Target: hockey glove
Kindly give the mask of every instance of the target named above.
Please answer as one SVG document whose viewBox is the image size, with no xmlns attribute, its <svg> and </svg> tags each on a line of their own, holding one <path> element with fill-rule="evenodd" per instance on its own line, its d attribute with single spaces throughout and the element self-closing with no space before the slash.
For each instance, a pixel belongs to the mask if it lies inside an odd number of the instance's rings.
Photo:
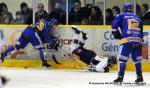
<svg viewBox="0 0 150 88">
<path fill-rule="evenodd" d="M 76 27 L 72 27 L 72 29 L 76 32 L 74 33 L 79 34 L 80 33 L 80 29 L 79 31 Z"/>
<path fill-rule="evenodd" d="M 115 39 L 121 39 L 122 37 L 122 36 L 119 30 L 115 31 L 112 31 L 112 33 Z"/>
<path fill-rule="evenodd" d="M 85 40 L 89 39 L 87 38 L 87 34 L 82 31 L 82 38 Z"/>
</svg>

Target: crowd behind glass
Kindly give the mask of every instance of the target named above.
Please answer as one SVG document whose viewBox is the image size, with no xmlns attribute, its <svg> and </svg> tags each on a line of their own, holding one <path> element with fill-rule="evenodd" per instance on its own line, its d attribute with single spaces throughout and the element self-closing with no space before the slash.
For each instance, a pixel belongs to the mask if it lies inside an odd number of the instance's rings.
<svg viewBox="0 0 150 88">
<path fill-rule="evenodd" d="M 80 0 L 75 0 L 74 5 L 74 7 L 69 11 L 68 18 L 68 22 L 69 24 L 80 25 L 103 25 L 103 21 L 104 22 L 102 10 L 97 6 L 96 6 L 89 4 L 85 5 L 87 6 L 81 7 L 81 3 Z M 0 3 L 0 24 L 32 24 L 33 22 L 33 12 L 32 8 L 29 8 L 27 3 L 26 2 L 22 2 L 20 5 L 20 10 L 18 11 L 16 11 L 15 18 L 13 18 L 13 16 L 11 12 L 9 10 L 6 4 L 4 3 Z M 56 2 L 53 8 L 50 12 L 47 12 L 44 8 L 44 4 L 40 3 L 38 5 L 38 10 L 39 11 L 35 12 L 35 22 L 38 22 L 42 20 L 50 20 L 51 18 L 55 18 L 58 20 L 59 24 L 61 24 L 65 25 L 66 23 L 66 12 L 61 9 L 61 4 L 60 2 Z M 147 3 L 141 4 L 143 5 L 136 4 L 136 14 L 141 17 L 145 25 L 150 25 L 150 14 L 149 7 Z M 111 25 L 112 21 L 114 20 L 115 16 L 122 12 L 122 8 L 116 5 L 111 8 L 107 8 L 105 11 L 105 15 L 106 25 Z"/>
</svg>

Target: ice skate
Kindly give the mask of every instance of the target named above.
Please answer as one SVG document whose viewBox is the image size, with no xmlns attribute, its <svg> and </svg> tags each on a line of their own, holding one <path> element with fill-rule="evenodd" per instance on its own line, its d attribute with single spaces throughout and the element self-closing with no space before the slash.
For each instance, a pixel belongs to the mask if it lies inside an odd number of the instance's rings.
<svg viewBox="0 0 150 88">
<path fill-rule="evenodd" d="M 123 82 L 123 75 L 118 75 L 118 78 L 113 81 L 115 82 Z"/>
<path fill-rule="evenodd" d="M 2 52 L 0 58 L 3 64 L 4 59 L 6 56 L 5 52 Z"/>
<path fill-rule="evenodd" d="M 143 82 L 143 77 L 144 76 L 140 75 L 136 77 L 138 78 L 134 81 L 137 83 Z"/>
<path fill-rule="evenodd" d="M 43 68 L 46 69 L 51 69 L 51 65 L 46 62 L 45 62 L 43 63 L 42 64 Z"/>
</svg>

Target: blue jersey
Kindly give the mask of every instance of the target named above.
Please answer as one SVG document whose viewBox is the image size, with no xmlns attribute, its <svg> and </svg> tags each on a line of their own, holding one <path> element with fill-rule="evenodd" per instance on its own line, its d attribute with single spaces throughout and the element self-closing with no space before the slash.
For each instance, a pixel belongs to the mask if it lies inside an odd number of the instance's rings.
<svg viewBox="0 0 150 88">
<path fill-rule="evenodd" d="M 42 61 L 42 65 L 45 66 L 46 66 L 45 63 L 47 63 L 47 59 L 46 61 L 44 53 L 43 49 L 44 51 L 43 43 L 50 43 L 51 37 L 51 28 L 48 22 L 47 21 L 43 21 L 43 22 L 36 23 L 35 25 L 31 25 L 26 28 L 22 33 L 17 42 L 14 46 L 12 46 L 7 49 L 5 54 L 7 55 L 9 53 L 14 50 L 18 50 L 23 49 L 27 46 L 27 44 L 31 43 L 33 47 L 39 50 L 39 53 Z"/>
<path fill-rule="evenodd" d="M 138 16 L 134 14 L 129 12 L 124 12 L 126 13 L 122 13 L 118 15 L 117 15 L 112 24 L 112 29 L 118 29 L 119 26 L 121 30 L 122 38 L 120 40 L 120 44 L 129 43 L 127 42 L 132 43 L 141 43 L 143 38 L 143 25 L 141 20 Z"/>
<path fill-rule="evenodd" d="M 51 28 L 48 22 L 49 21 L 42 21 L 40 22 L 35 24 L 35 26 L 34 30 L 36 31 L 43 43 L 50 43 L 51 39 Z M 33 30 L 31 29 L 34 29 L 31 27 L 33 26 L 29 27 L 29 29 Z M 28 28 L 27 28 L 27 29 L 28 29 Z"/>
</svg>

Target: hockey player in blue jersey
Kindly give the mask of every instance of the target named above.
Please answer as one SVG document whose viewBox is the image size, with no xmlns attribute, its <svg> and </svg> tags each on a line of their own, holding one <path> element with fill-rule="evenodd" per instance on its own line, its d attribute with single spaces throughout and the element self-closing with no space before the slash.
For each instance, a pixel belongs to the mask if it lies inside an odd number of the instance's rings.
<svg viewBox="0 0 150 88">
<path fill-rule="evenodd" d="M 45 67 L 51 67 L 51 65 L 47 63 L 46 57 L 45 57 L 43 44 L 46 43 L 50 43 L 51 39 L 51 34 L 52 30 L 54 30 L 58 24 L 58 21 L 56 19 L 52 19 L 48 22 L 49 21 L 42 21 L 38 23 L 34 24 L 31 25 L 26 28 L 22 33 L 16 44 L 10 47 L 3 52 L 1 54 L 1 58 L 0 58 L 2 61 L 3 62 L 5 57 L 11 53 L 11 52 L 15 50 L 19 50 L 25 48 L 28 43 L 31 43 L 33 47 L 39 50 L 39 54 L 42 62 L 42 66 Z"/>
<path fill-rule="evenodd" d="M 116 58 L 114 56 L 108 57 L 104 57 L 100 56 L 93 51 L 91 50 L 89 50 L 85 48 L 84 47 L 85 42 L 87 39 L 86 33 L 83 33 L 85 32 L 78 30 L 80 29 L 75 26 L 72 26 L 73 34 L 73 38 L 71 44 L 71 50 L 72 54 L 74 54 L 78 56 L 79 56 L 79 60 L 80 60 L 88 65 L 89 65 L 89 71 L 94 72 L 109 72 L 109 68 L 114 66 L 116 63 Z"/>
<path fill-rule="evenodd" d="M 118 15 L 114 20 L 112 24 L 112 33 L 116 39 L 118 39 L 120 42 L 120 52 L 118 56 L 119 62 L 120 62 L 119 65 L 118 78 L 113 81 L 116 82 L 123 82 L 123 80 L 125 72 L 126 67 L 126 63 L 130 55 L 135 64 L 137 79 L 136 78 L 135 82 L 143 82 L 142 69 L 141 70 L 142 51 L 143 34 L 143 25 L 141 20 L 138 16 L 131 12 L 132 10 L 132 5 L 130 3 L 126 3 L 124 6 L 124 12 Z M 118 27 L 120 27 L 120 31 L 119 32 Z"/>
</svg>

